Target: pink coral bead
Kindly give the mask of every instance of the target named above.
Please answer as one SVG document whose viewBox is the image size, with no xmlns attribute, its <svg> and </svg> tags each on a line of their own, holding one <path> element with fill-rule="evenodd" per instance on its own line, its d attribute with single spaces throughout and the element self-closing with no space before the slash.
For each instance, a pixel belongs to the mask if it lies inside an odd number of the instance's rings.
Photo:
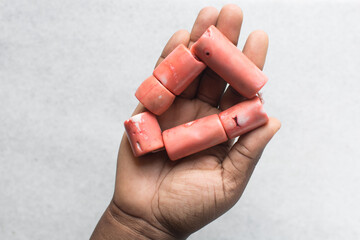
<svg viewBox="0 0 360 240">
<path fill-rule="evenodd" d="M 247 98 L 251 98 L 264 86 L 268 79 L 264 73 L 250 60 L 231 42 L 214 26 L 210 26 L 205 32 L 194 44 L 191 48 L 191 51 L 205 63 L 209 67 L 231 85 L 239 93 Z"/>
<path fill-rule="evenodd" d="M 154 76 L 150 76 L 140 85 L 135 94 L 137 98 L 148 110 L 157 115 L 160 115 L 168 109 L 171 105 L 175 99 L 175 95 L 165 88 Z"/>
<path fill-rule="evenodd" d="M 194 57 L 190 50 L 182 44 L 180 44 L 157 66 L 153 72 L 153 75 L 168 89 L 173 93 L 177 95 L 181 94 L 201 72 L 205 69 L 206 65 Z"/>
<path fill-rule="evenodd" d="M 218 115 L 214 114 L 206 117 L 201 118 L 185 124 L 177 126 L 173 128 L 164 131 L 163 134 L 164 145 L 168 155 L 171 160 L 176 160 L 211 147 L 226 141 L 228 139 L 221 123 Z"/>
<path fill-rule="evenodd" d="M 164 146 L 162 138 L 161 130 L 155 115 L 149 112 L 143 112 L 132 117 L 124 122 L 124 126 L 131 146 L 133 152 L 136 157 L 141 156 L 147 153 L 163 148 Z"/>
<path fill-rule="evenodd" d="M 267 123 L 268 117 L 263 108 L 263 105 L 261 101 L 258 97 L 254 97 L 253 99 L 242 102 L 224 111 L 219 114 L 220 119 L 223 126 L 229 139 L 231 139 L 241 135 Z"/>
</svg>

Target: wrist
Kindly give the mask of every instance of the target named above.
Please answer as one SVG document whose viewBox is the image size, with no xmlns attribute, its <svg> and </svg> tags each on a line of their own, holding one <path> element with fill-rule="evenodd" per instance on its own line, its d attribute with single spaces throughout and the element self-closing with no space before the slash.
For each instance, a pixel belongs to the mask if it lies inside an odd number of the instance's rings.
<svg viewBox="0 0 360 240">
<path fill-rule="evenodd" d="M 90 239 L 93 240 L 120 240 L 134 239 L 145 240 L 153 239 L 166 240 L 170 240 L 177 239 L 169 233 L 163 231 L 157 228 L 150 224 L 146 221 L 140 218 L 132 216 L 124 212 L 112 201 L 108 207 L 105 211 L 98 223 Z"/>
</svg>

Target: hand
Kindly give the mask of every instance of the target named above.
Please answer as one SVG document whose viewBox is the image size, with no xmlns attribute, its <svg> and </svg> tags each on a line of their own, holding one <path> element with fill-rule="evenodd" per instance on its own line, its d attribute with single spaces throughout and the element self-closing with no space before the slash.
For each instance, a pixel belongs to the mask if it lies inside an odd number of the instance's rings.
<svg viewBox="0 0 360 240">
<path fill-rule="evenodd" d="M 137 237 L 143 235 L 147 237 L 159 239 L 185 238 L 221 215 L 233 206 L 239 199 L 266 145 L 280 127 L 280 123 L 277 119 L 271 118 L 267 124 L 245 135 L 241 136 L 235 144 L 231 141 L 208 149 L 175 162 L 169 160 L 165 151 L 146 155 L 139 158 L 134 157 L 126 135 L 123 136 L 119 152 L 114 197 L 107 211 L 95 230 L 93 237 L 104 227 L 104 221 L 114 225 L 113 239 L 121 238 L 116 231 L 116 224 L 120 228 Z M 222 111 L 245 99 L 230 87 L 224 92 L 227 83 L 210 69 L 206 69 L 174 102 L 172 106 L 162 115 L 158 118 L 160 125 L 163 130 L 209 115 Z M 207 7 L 200 11 L 190 34 L 184 30 L 177 31 L 167 43 L 156 65 L 160 63 L 177 45 L 182 44 L 190 47 L 210 25 L 214 25 L 237 46 L 243 16 L 241 9 L 235 5 L 226 5 L 218 12 L 215 8 Z M 268 39 L 266 33 L 259 31 L 254 31 L 248 38 L 244 47 L 243 52 L 262 70 L 267 53 Z M 133 114 L 145 111 L 143 106 L 139 105 Z"/>
</svg>

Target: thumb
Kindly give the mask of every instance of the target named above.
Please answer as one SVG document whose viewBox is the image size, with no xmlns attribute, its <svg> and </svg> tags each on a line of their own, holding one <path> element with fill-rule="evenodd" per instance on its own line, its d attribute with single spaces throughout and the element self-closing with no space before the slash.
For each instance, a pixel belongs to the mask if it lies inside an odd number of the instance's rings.
<svg viewBox="0 0 360 240">
<path fill-rule="evenodd" d="M 224 193 L 233 204 L 239 199 L 244 190 L 255 167 L 263 151 L 267 144 L 280 128 L 281 124 L 279 120 L 275 118 L 270 118 L 267 124 L 248 133 L 240 137 L 236 143 L 232 147 L 228 154 L 225 158 L 223 162 L 224 176 L 223 174 L 224 188 Z"/>
</svg>

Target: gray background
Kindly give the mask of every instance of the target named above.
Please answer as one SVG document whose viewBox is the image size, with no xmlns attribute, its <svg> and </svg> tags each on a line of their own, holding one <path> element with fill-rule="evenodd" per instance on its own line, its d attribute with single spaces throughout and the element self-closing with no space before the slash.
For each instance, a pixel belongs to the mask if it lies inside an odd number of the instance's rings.
<svg viewBox="0 0 360 240">
<path fill-rule="evenodd" d="M 111 198 L 113 192 L 117 152 L 123 129 L 122 122 L 128 118 L 137 103 L 134 92 L 138 85 L 150 74 L 162 49 L 171 34 L 182 27 L 190 31 L 199 9 L 210 4 L 220 9 L 225 1 L 161 1 L 39 0 L 0 0 L 0 239 L 87 239 Z M 360 80 L 358 76 L 360 61 L 360 3 L 345 1 L 308 2 L 284 1 L 256 1 L 244 0 L 235 2 L 244 9 L 244 22 L 239 46 L 243 45 L 245 38 L 252 30 L 262 29 L 270 34 L 270 47 L 265 72 L 271 80 L 263 90 L 268 114 L 282 119 L 282 129 L 268 146 L 241 200 L 227 213 L 195 234 L 189 239 L 360 239 L 360 173 L 359 127 L 360 113 Z"/>
</svg>

